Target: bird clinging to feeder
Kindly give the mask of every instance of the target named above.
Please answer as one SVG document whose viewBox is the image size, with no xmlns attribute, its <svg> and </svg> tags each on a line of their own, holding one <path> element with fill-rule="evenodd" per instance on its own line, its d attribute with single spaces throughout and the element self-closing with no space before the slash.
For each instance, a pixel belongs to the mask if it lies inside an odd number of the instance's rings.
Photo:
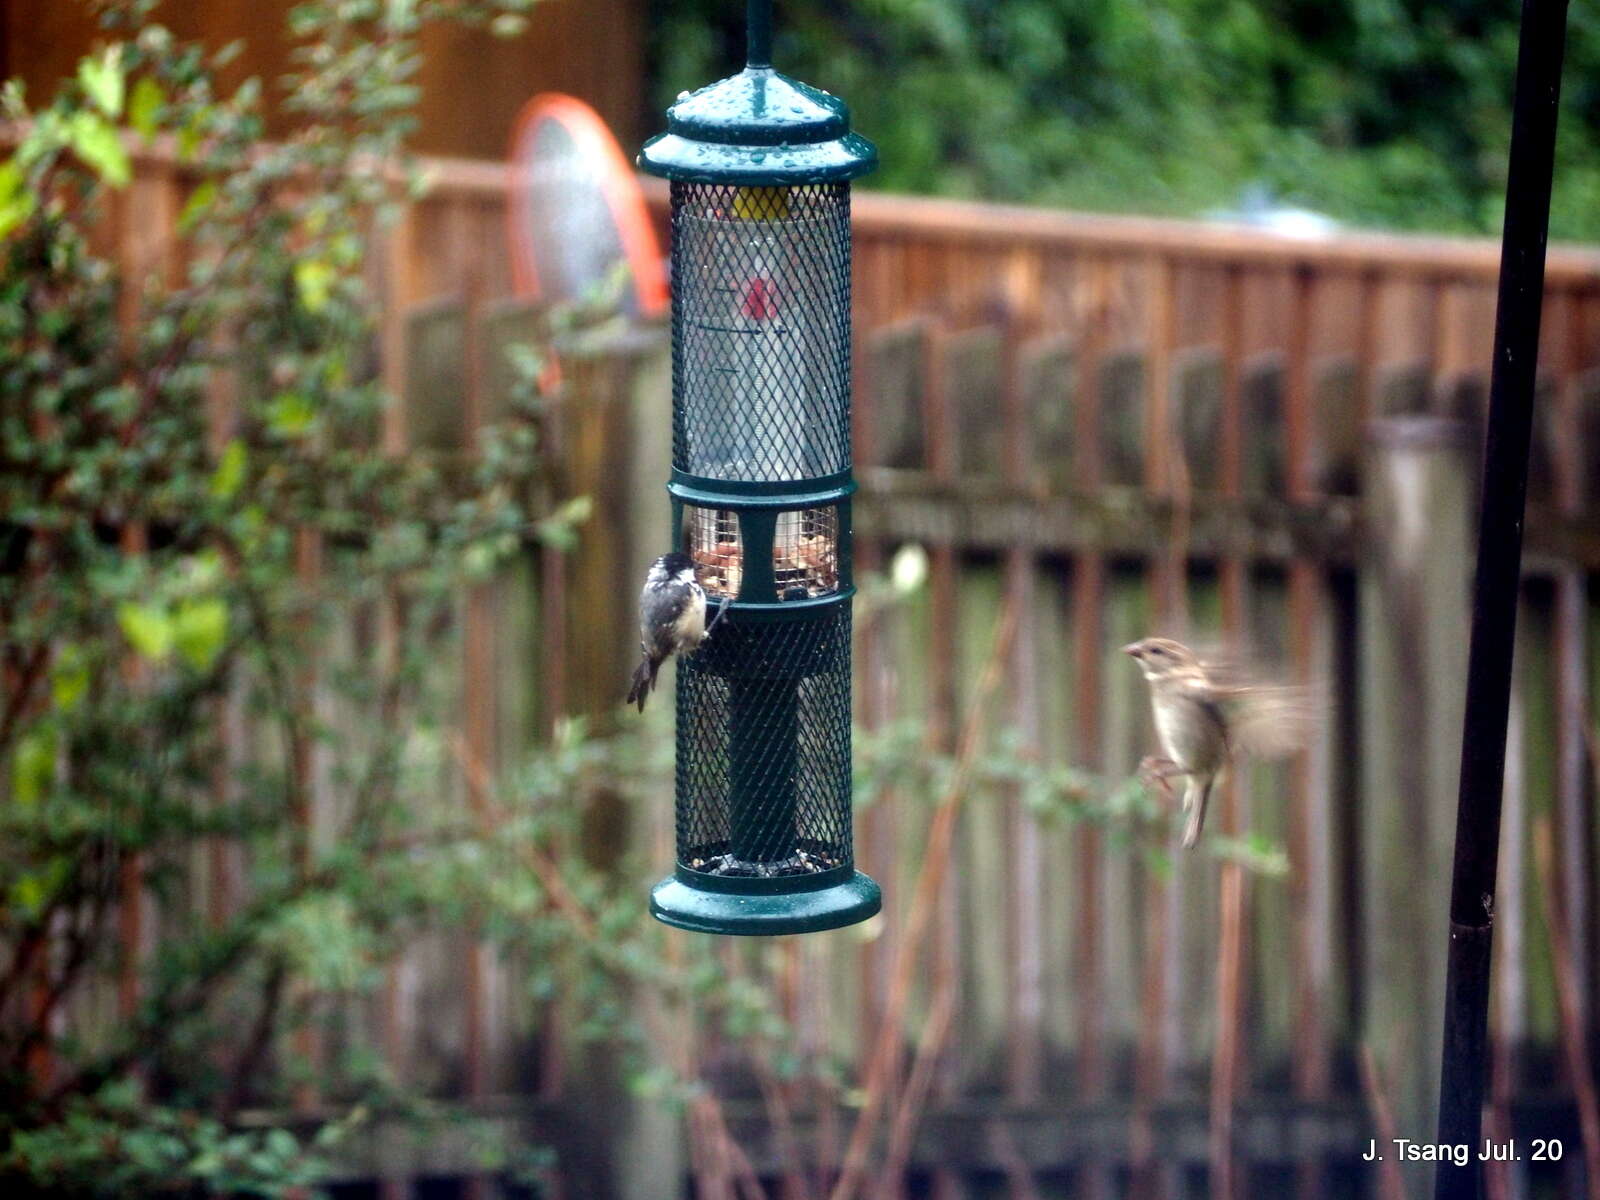
<svg viewBox="0 0 1600 1200">
<path fill-rule="evenodd" d="M 640 599 L 641 662 L 635 672 L 625 702 L 636 705 L 641 714 L 661 666 L 672 654 L 686 654 L 695 651 L 711 633 L 726 611 L 727 596 L 708 625 L 706 618 L 707 605 L 706 592 L 698 581 L 695 560 L 683 552 L 672 552 L 658 558 L 651 566 Z"/>
</svg>

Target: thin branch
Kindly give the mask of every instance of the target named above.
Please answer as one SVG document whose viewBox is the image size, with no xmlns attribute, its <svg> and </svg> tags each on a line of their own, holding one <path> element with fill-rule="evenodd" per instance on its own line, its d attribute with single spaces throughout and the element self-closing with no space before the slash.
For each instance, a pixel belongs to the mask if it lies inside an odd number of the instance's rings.
<svg viewBox="0 0 1600 1200">
<path fill-rule="evenodd" d="M 733 1196 L 745 1200 L 765 1200 L 765 1193 L 749 1159 L 733 1138 L 727 1126 L 721 1107 L 714 1094 L 708 1090 L 699 1095 L 692 1103 L 703 1124 L 703 1131 L 719 1160 L 717 1173 L 719 1186 L 725 1188 L 731 1183 Z"/>
<path fill-rule="evenodd" d="M 213 954 L 206 961 L 143 1000 L 122 1032 L 121 1045 L 59 1083 L 44 1099 L 45 1107 L 54 1112 L 71 1095 L 91 1093 L 151 1054 L 150 1046 L 167 1041 L 175 1024 L 205 1008 L 215 991 L 260 944 L 261 933 L 270 925 L 275 913 L 315 890 L 334 887 L 345 881 L 343 865 L 308 871 L 277 891 L 260 896 L 219 938 Z"/>
<path fill-rule="evenodd" d="M 993 1127 L 992 1141 L 996 1153 L 1006 1174 L 1011 1193 L 1015 1200 L 1042 1200 L 1032 1171 L 1020 1152 L 1010 1128 L 1004 1121 L 996 1121 Z"/>
<path fill-rule="evenodd" d="M 782 1083 L 775 1077 L 765 1056 L 753 1053 L 750 1057 L 762 1095 L 770 1126 L 773 1130 L 784 1172 L 785 1193 L 787 1200 L 811 1200 L 811 1191 L 807 1183 L 795 1135 L 792 1116 Z"/>
<path fill-rule="evenodd" d="M 1397 1137 L 1397 1129 L 1392 1108 L 1370 1045 L 1362 1043 L 1358 1061 L 1362 1086 L 1380 1139 L 1385 1145 L 1393 1145 Z M 1383 1200 L 1406 1200 L 1406 1192 L 1398 1161 L 1392 1154 L 1381 1158 L 1382 1165 L 1379 1171 L 1379 1193 Z"/>
<path fill-rule="evenodd" d="M 20 1053 L 25 1055 L 31 1046 L 48 1044 L 51 1039 L 51 1024 L 54 1013 L 72 989 L 82 969 L 89 963 L 98 944 L 98 935 L 108 911 L 111 897 L 108 891 L 102 889 L 88 893 L 90 915 L 82 924 L 70 923 L 65 939 L 56 941 L 54 978 L 48 978 L 19 1045 Z"/>
<path fill-rule="evenodd" d="M 42 676 L 48 658 L 49 648 L 47 642 L 37 645 L 20 670 L 20 676 L 0 718 L 0 746 L 6 746 L 22 716 L 29 708 L 34 690 Z"/>
<path fill-rule="evenodd" d="M 917 1122 L 932 1087 L 935 1071 L 952 1025 L 955 1007 L 954 976 L 945 971 L 939 983 L 920 1035 L 917 1053 L 890 1124 L 890 1137 L 880 1178 L 879 1193 L 893 1194 L 908 1165 Z"/>
<path fill-rule="evenodd" d="M 281 958 L 275 961 L 261 990 L 261 1001 L 255 1021 L 241 1051 L 235 1060 L 228 1091 L 221 1108 L 221 1119 L 227 1123 L 244 1103 L 248 1087 L 255 1077 L 278 1026 L 278 1018 L 287 977 L 286 965 Z"/>
</svg>

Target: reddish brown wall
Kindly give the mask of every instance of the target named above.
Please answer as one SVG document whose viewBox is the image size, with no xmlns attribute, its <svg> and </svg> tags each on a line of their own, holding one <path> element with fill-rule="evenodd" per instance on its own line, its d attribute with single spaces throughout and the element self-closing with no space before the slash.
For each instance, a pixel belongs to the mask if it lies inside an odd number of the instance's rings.
<svg viewBox="0 0 1600 1200">
<path fill-rule="evenodd" d="M 501 158 L 516 111 L 535 92 L 550 90 L 572 93 L 595 106 L 626 147 L 641 135 L 642 90 L 641 5 L 635 0 L 542 0 L 533 13 L 527 34 L 504 40 L 482 31 L 438 27 L 427 35 L 421 81 L 423 92 L 416 149 L 433 154 Z M 84 0 L 0 0 L 0 74 L 22 77 L 32 98 L 46 98 L 100 34 Z M 183 38 L 198 37 L 215 46 L 243 38 L 247 48 L 225 77 L 231 84 L 253 74 L 270 81 L 286 71 L 288 42 L 283 18 L 292 0 L 262 0 L 249 4 L 216 0 L 167 0 L 158 17 Z"/>
</svg>

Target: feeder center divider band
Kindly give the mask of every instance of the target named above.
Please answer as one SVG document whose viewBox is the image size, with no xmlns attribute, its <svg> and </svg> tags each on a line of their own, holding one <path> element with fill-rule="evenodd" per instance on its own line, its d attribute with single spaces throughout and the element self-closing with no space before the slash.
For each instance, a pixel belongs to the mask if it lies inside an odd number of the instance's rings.
<svg viewBox="0 0 1600 1200">
<path fill-rule="evenodd" d="M 727 601 L 727 614 L 699 650 L 679 658 L 677 669 L 676 868 L 652 893 L 651 912 L 666 923 L 706 932 L 760 934 L 807 932 L 855 923 L 879 911 L 878 885 L 855 870 L 852 845 L 851 631 L 850 246 L 850 180 L 876 162 L 870 143 L 849 131 L 847 109 L 835 98 L 758 65 L 680 100 L 669 112 L 668 132 L 646 145 L 640 164 L 672 180 L 673 382 L 672 537 L 694 560 L 711 612 Z"/>
</svg>

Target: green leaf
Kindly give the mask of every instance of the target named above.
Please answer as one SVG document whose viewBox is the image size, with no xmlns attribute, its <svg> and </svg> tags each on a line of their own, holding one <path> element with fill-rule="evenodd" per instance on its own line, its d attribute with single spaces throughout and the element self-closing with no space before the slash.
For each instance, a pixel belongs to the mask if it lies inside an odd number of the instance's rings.
<svg viewBox="0 0 1600 1200">
<path fill-rule="evenodd" d="M 385 23 L 389 30 L 397 32 L 408 30 L 414 26 L 416 5 L 415 0 L 386 0 Z"/>
<path fill-rule="evenodd" d="M 181 656 L 198 671 L 205 671 L 213 664 L 226 639 L 228 624 L 228 611 L 226 603 L 217 596 L 186 601 L 179 605 L 171 623 L 172 641 Z"/>
<path fill-rule="evenodd" d="M 178 223 L 180 231 L 187 232 L 214 202 L 218 193 L 218 188 L 216 182 L 208 179 L 199 184 L 192 193 L 179 214 Z"/>
<path fill-rule="evenodd" d="M 16 152 L 16 159 L 20 166 L 26 168 L 59 149 L 70 144 L 71 139 L 67 118 L 59 111 L 53 108 L 40 112 L 18 146 Z"/>
<path fill-rule="evenodd" d="M 57 857 L 49 859 L 39 868 L 25 872 L 15 881 L 10 890 L 13 903 L 28 919 L 36 918 L 65 881 L 70 868 L 69 860 Z"/>
<path fill-rule="evenodd" d="M 112 45 L 98 58 L 86 58 L 79 62 L 78 78 L 87 96 L 108 118 L 115 119 L 121 114 L 124 98 L 124 81 L 121 45 Z"/>
<path fill-rule="evenodd" d="M 99 174 L 104 181 L 114 187 L 126 186 L 132 176 L 130 162 L 114 127 L 101 116 L 86 110 L 81 110 L 71 115 L 68 128 L 69 141 L 74 152 Z"/>
<path fill-rule="evenodd" d="M 540 539 L 558 550 L 568 551 L 576 545 L 576 526 L 588 520 L 593 510 L 593 502 L 589 496 L 583 495 L 565 501 L 551 514 L 536 524 L 537 532 Z"/>
<path fill-rule="evenodd" d="M 194 157 L 204 136 L 204 129 L 198 121 L 191 121 L 179 130 L 177 137 L 178 155 L 180 161 L 189 161 Z"/>
<path fill-rule="evenodd" d="M 53 702 L 62 713 L 69 713 L 76 707 L 88 690 L 90 679 L 88 666 L 80 647 L 67 644 L 58 651 L 51 672 L 51 686 Z"/>
<path fill-rule="evenodd" d="M 139 79 L 133 89 L 129 103 L 128 117 L 131 127 L 148 141 L 155 136 L 158 126 L 158 114 L 166 99 L 164 91 L 153 78 L 146 76 Z"/>
<path fill-rule="evenodd" d="M 31 729 L 21 737 L 14 753 L 12 767 L 12 798 L 18 807 L 25 810 L 36 808 L 49 789 L 54 779 L 57 747 L 57 734 L 54 727 L 42 725 Z"/>
<path fill-rule="evenodd" d="M 221 555 L 215 548 L 208 547 L 181 561 L 181 571 L 186 595 L 207 593 L 215 590 L 225 574 L 225 565 Z"/>
<path fill-rule="evenodd" d="M 37 872 L 28 872 L 19 877 L 14 883 L 11 889 L 11 899 L 17 909 L 30 916 L 37 916 L 42 909 L 46 898 L 43 878 Z"/>
<path fill-rule="evenodd" d="M 316 407 L 308 397 L 299 392 L 281 392 L 269 404 L 268 419 L 269 427 L 273 433 L 283 437 L 298 437 L 310 429 L 317 415 Z"/>
<path fill-rule="evenodd" d="M 336 278 L 336 271 L 329 263 L 316 259 L 309 259 L 297 263 L 294 269 L 294 276 L 298 294 L 302 303 L 307 310 L 313 313 L 321 311 L 326 305 Z"/>
<path fill-rule="evenodd" d="M 118 623 L 129 644 L 143 657 L 154 660 L 164 659 L 172 648 L 174 637 L 173 622 L 164 608 L 128 601 L 119 605 L 117 612 Z"/>
<path fill-rule="evenodd" d="M 36 202 L 32 193 L 27 190 L 25 175 L 20 165 L 13 159 L 0 164 L 0 238 L 5 236 L 29 217 L 34 210 Z"/>
<path fill-rule="evenodd" d="M 17 120 L 27 119 L 28 113 L 25 95 L 25 81 L 13 77 L 0 86 L 0 112 L 10 119 Z"/>
<path fill-rule="evenodd" d="M 216 499 L 225 500 L 230 499 L 236 494 L 244 479 L 247 462 L 247 454 L 244 444 L 235 437 L 224 447 L 209 485 L 210 494 Z"/>
</svg>

